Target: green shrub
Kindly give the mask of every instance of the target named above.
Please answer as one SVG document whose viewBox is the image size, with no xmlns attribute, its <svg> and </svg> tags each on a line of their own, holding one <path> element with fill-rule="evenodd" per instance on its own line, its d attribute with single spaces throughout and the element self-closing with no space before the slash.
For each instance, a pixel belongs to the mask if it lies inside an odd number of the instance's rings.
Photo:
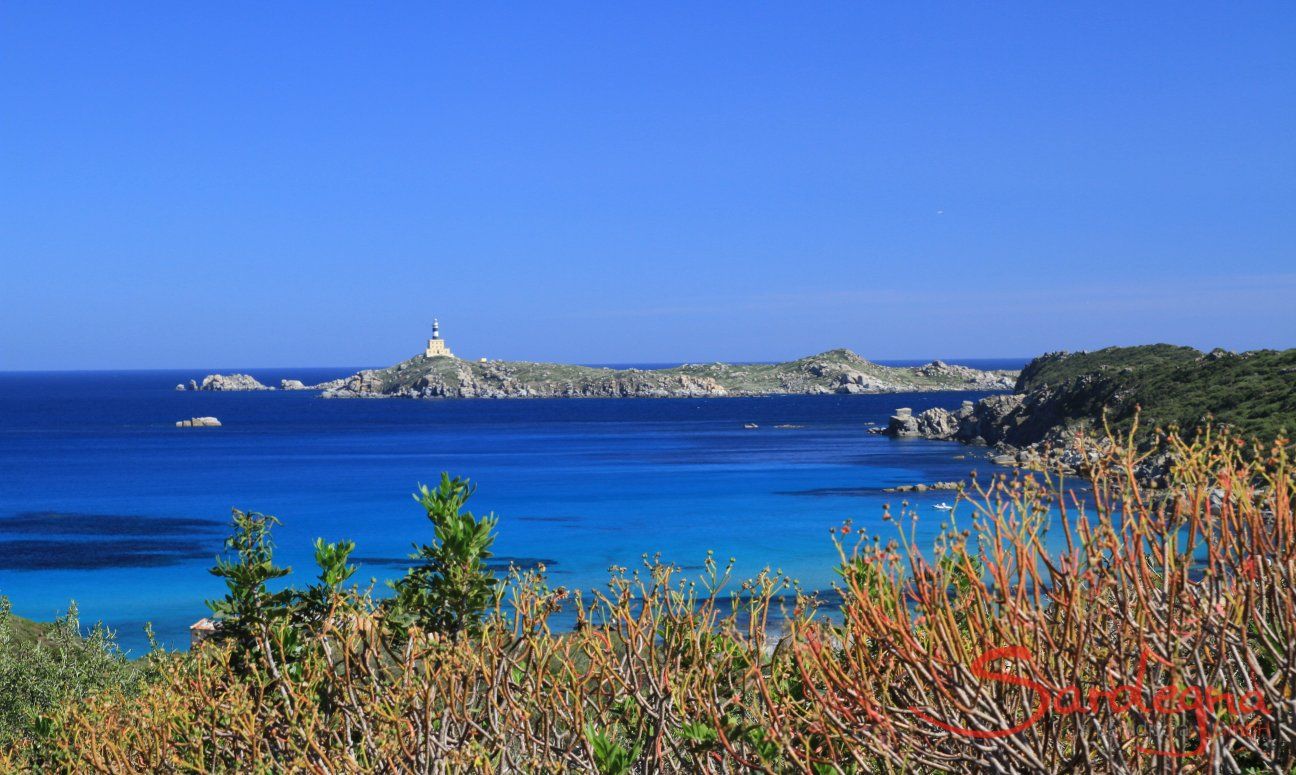
<svg viewBox="0 0 1296 775">
<path fill-rule="evenodd" d="M 493 514 L 478 518 L 463 508 L 475 489 L 467 479 L 453 478 L 443 472 L 438 488 L 432 490 L 422 484 L 414 497 L 424 508 L 435 533 L 432 544 L 416 544 L 411 559 L 418 561 L 403 578 L 392 584 L 396 594 L 388 620 L 400 627 L 417 627 L 423 631 L 451 635 L 476 629 L 485 613 L 492 607 L 499 582 L 483 561 L 491 557 L 497 521 Z"/>
<path fill-rule="evenodd" d="M 220 634 L 222 638 L 232 640 L 245 652 L 253 649 L 258 641 L 264 638 L 269 628 L 282 624 L 289 615 L 293 598 L 292 590 L 271 591 L 268 584 L 289 574 L 292 569 L 275 565 L 273 555 L 274 548 L 270 534 L 272 526 L 279 523 L 274 517 L 254 512 L 245 512 L 235 509 L 233 513 L 234 532 L 225 542 L 226 556 L 219 558 L 210 573 L 225 580 L 227 591 L 224 598 L 207 603 L 221 625 Z"/>
<path fill-rule="evenodd" d="M 297 598 L 293 612 L 295 619 L 309 626 L 320 626 L 333 614 L 340 601 L 348 601 L 351 596 L 343 587 L 354 575 L 358 568 L 348 562 L 355 548 L 355 542 L 347 540 L 328 544 L 321 538 L 317 538 L 314 544 L 316 563 L 320 570 L 317 583 L 311 586 Z"/>
<path fill-rule="evenodd" d="M 76 605 L 72 602 L 66 615 L 49 625 L 39 625 L 12 615 L 9 599 L 0 595 L 0 746 L 31 735 L 37 730 L 39 715 L 72 700 L 103 690 L 131 690 L 140 682 L 145 666 L 130 662 L 117 646 L 112 632 L 98 623 L 86 634 L 82 633 Z"/>
</svg>

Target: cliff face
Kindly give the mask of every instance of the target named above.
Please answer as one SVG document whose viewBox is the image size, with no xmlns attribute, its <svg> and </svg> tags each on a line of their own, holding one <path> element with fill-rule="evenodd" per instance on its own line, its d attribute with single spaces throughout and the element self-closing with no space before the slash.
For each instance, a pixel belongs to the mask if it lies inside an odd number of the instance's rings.
<svg viewBox="0 0 1296 775">
<path fill-rule="evenodd" d="M 901 368 L 876 365 L 843 348 L 781 364 L 722 364 L 688 365 L 662 370 L 614 369 L 546 363 L 492 361 L 485 363 L 419 356 L 386 369 L 363 371 L 332 384 L 317 386 L 325 397 L 488 398 L 569 397 L 718 397 L 781 394 L 837 394 L 946 390 L 1008 390 L 1015 384 L 1014 372 L 991 372 L 934 362 L 920 367 Z"/>
</svg>

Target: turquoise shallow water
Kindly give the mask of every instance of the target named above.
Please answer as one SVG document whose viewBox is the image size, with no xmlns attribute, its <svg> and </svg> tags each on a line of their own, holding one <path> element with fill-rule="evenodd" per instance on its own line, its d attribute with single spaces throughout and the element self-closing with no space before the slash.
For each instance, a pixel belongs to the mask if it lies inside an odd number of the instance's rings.
<svg viewBox="0 0 1296 775">
<path fill-rule="evenodd" d="M 312 574 L 311 540 L 353 538 L 364 561 L 359 578 L 386 579 L 398 573 L 412 541 L 429 539 L 428 524 L 410 495 L 418 481 L 432 482 L 444 469 L 477 482 L 474 510 L 500 516 L 499 556 L 523 564 L 545 560 L 554 583 L 584 588 L 603 584 L 611 564 L 627 565 L 652 552 L 687 568 L 700 565 L 708 549 L 737 558 L 742 572 L 777 566 L 813 588 L 830 585 L 835 554 L 826 532 L 845 518 L 883 530 L 881 506 L 900 500 L 882 487 L 960 477 L 986 463 L 973 450 L 951 443 L 893 440 L 867 433 L 868 422 L 881 423 L 898 407 L 956 406 L 979 392 L 725 399 L 434 401 L 320 399 L 309 393 L 195 393 L 174 391 L 174 385 L 204 372 L 0 373 L 0 588 L 21 615 L 48 620 L 75 598 L 86 621 L 102 619 L 136 652 L 144 647 L 143 623 L 151 621 L 163 642 L 183 647 L 188 624 L 207 613 L 203 600 L 219 595 L 222 585 L 206 571 L 220 547 L 231 506 L 277 514 L 279 555 L 303 581 Z M 346 374 L 350 370 L 252 370 L 267 384 L 288 376 L 314 380 Z M 930 518 L 921 531 L 934 532 L 942 513 L 929 508 L 949 494 L 910 496 Z M 175 420 L 214 414 L 225 424 L 219 429 L 175 429 Z"/>
</svg>

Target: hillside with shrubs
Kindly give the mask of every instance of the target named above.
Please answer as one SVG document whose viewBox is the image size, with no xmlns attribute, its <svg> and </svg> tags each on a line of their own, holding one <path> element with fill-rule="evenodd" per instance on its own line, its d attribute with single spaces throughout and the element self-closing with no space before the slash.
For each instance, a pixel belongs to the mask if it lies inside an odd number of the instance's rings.
<svg viewBox="0 0 1296 775">
<path fill-rule="evenodd" d="M 1033 359 L 1020 373 L 1014 391 L 1024 394 L 1052 393 L 1054 410 L 1061 418 L 1098 420 L 1104 414 L 1115 429 L 1131 428 L 1136 414 L 1144 427 L 1176 427 L 1187 433 L 1207 422 L 1226 423 L 1243 436 L 1269 438 L 1296 429 L 1296 350 L 1260 350 L 1237 353 L 1219 349 L 1206 353 L 1187 347 L 1160 344 L 1132 347 L 1112 347 L 1090 352 L 1053 353 Z"/>
</svg>

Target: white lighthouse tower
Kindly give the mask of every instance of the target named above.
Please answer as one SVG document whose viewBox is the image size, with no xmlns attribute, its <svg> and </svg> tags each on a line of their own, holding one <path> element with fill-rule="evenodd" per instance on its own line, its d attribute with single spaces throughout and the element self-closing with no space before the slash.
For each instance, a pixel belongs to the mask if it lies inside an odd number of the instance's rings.
<svg viewBox="0 0 1296 775">
<path fill-rule="evenodd" d="M 425 352 L 425 357 L 454 357 L 452 353 L 440 335 L 439 325 L 439 321 L 434 318 L 433 327 L 433 334 L 431 339 L 427 340 L 427 346 Z"/>
</svg>

